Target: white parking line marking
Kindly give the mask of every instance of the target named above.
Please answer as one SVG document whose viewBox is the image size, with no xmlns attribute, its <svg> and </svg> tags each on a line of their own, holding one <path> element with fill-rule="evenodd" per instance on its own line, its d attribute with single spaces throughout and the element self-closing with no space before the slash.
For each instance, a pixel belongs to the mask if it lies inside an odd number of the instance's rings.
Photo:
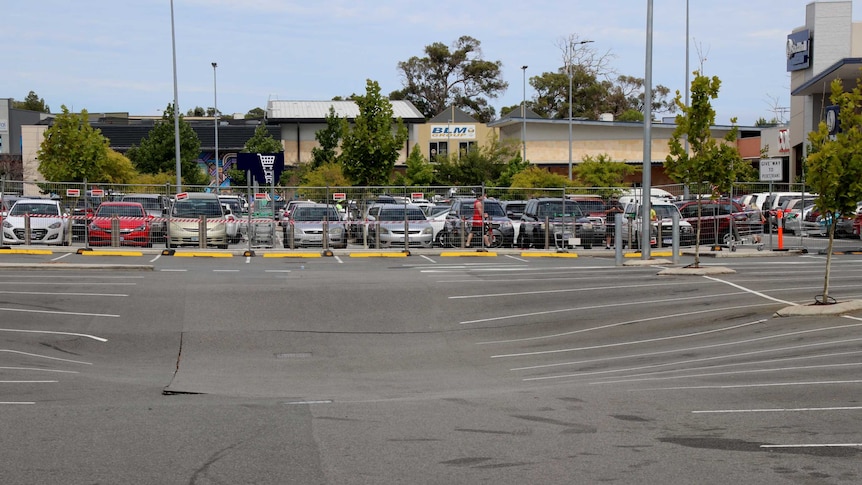
<svg viewBox="0 0 862 485">
<path fill-rule="evenodd" d="M 513 255 L 506 255 L 506 257 L 517 260 L 518 261 L 528 263 L 526 262 L 530 262 L 529 260 L 522 258 L 517 257 Z"/>
<path fill-rule="evenodd" d="M 157 255 L 148 262 L 154 262 L 161 258 L 161 253 L 157 253 Z"/>
<path fill-rule="evenodd" d="M 5 285 L 19 285 L 42 286 L 47 285 L 54 286 L 58 286 L 58 282 L 41 282 L 19 281 L 0 281 L 0 284 Z M 85 286 L 136 286 L 138 283 L 108 282 L 87 282 Z M 77 285 L 77 282 L 74 282 L 73 285 Z"/>
<path fill-rule="evenodd" d="M 186 272 L 189 270 L 185 269 L 160 269 L 160 271 L 165 272 Z"/>
<path fill-rule="evenodd" d="M 634 301 L 630 302 L 618 302 L 611 304 L 595 305 L 562 309 L 510 315 L 458 322 L 462 325 L 467 324 L 480 323 L 533 316 L 537 316 L 582 310 L 635 305 L 641 305 L 645 303 L 644 301 Z M 729 296 L 737 295 L 743 292 L 736 292 L 725 294 L 717 294 L 687 297 L 681 297 L 658 300 L 650 300 L 649 303 L 675 302 L 689 300 Z"/>
<path fill-rule="evenodd" d="M 71 363 L 81 364 L 88 365 L 92 365 L 92 363 L 87 362 L 61 358 L 32 353 L 14 350 L 8 349 L 0 349 L 0 353 L 11 353 L 44 359 L 53 360 Z"/>
<path fill-rule="evenodd" d="M 490 357 L 492 358 L 508 358 L 541 355 L 599 349 L 634 345 L 687 338 L 723 332 L 740 328 L 760 323 L 760 321 L 754 321 L 726 327 L 715 329 L 676 335 L 665 337 L 659 337 L 651 339 L 646 339 L 583 347 L 519 353 L 496 355 Z"/>
<path fill-rule="evenodd" d="M 35 371 L 38 372 L 62 373 L 75 374 L 80 374 L 76 371 L 63 370 L 55 369 L 33 368 L 25 367 L 18 367 L 2 366 L 0 369 L 5 370 Z"/>
<path fill-rule="evenodd" d="M 67 257 L 75 253 L 64 253 L 64 254 L 58 257 L 50 259 L 52 260 L 50 261 L 57 261 L 59 260 Z"/>
<path fill-rule="evenodd" d="M 237 269 L 214 269 L 213 272 L 239 272 L 239 270 Z"/>
<path fill-rule="evenodd" d="M 520 371 L 563 366 L 589 364 L 617 360 L 632 359 L 677 353 L 684 353 L 726 346 L 736 346 L 768 338 L 777 338 L 785 335 L 777 335 L 775 336 L 729 342 L 664 351 L 643 353 L 631 355 L 558 363 L 512 368 L 511 371 Z M 650 366 L 643 367 L 648 368 L 697 362 L 754 355 L 765 353 L 778 352 L 803 349 L 827 345 L 843 344 L 862 340 L 861 338 L 821 342 L 817 343 L 775 348 L 735 354 L 728 354 L 719 356 L 657 364 Z M 746 365 L 749 363 L 742 363 L 737 365 Z"/>
<path fill-rule="evenodd" d="M 609 383 L 616 383 L 630 381 L 665 380 L 718 375 L 747 373 L 770 372 L 784 370 L 792 370 L 828 367 L 859 365 L 855 363 L 849 364 L 827 364 L 816 366 L 800 366 L 789 368 L 768 369 L 726 372 L 706 374 L 690 374 L 679 376 L 654 377 L 663 374 L 709 370 L 731 367 L 746 366 L 803 360 L 817 359 L 858 354 L 862 351 L 853 351 L 828 354 L 819 354 L 801 357 L 790 357 L 719 365 L 702 367 L 695 367 L 656 372 L 626 375 L 615 377 L 607 377 Z M 623 369 L 590 372 L 556 376 L 549 376 L 531 379 L 536 380 L 593 376 L 600 374 L 637 371 L 655 367 L 689 363 L 684 361 L 675 363 L 660 364 L 655 366 L 645 366 Z M 757 352 L 746 353 L 709 358 L 702 360 L 712 360 L 720 358 L 734 358 L 752 354 Z"/>
<path fill-rule="evenodd" d="M 31 295 L 45 295 L 68 296 L 83 296 L 106 297 L 128 297 L 128 294 L 117 294 L 95 293 L 86 293 L 64 292 L 36 292 L 14 291 L 8 291 L 0 290 L 0 294 L 8 294 Z"/>
<path fill-rule="evenodd" d="M 548 290 L 542 290 L 522 292 L 496 293 L 490 294 L 468 295 L 463 295 L 449 296 L 448 299 L 458 300 L 459 299 L 473 299 L 484 298 L 507 297 L 546 294 L 551 294 L 590 291 L 603 291 L 616 289 L 633 288 L 648 288 L 670 286 L 687 286 L 691 283 L 680 282 L 678 283 L 648 284 L 644 285 L 619 285 L 600 287 L 578 288 L 572 288 Z"/>
<path fill-rule="evenodd" d="M 71 312 L 57 311 L 43 310 L 21 309 L 10 308 L 0 307 L 0 311 L 18 312 L 27 313 L 53 314 L 60 315 L 89 316 L 100 317 L 104 317 L 119 318 L 121 315 L 111 314 L 103 314 L 79 312 Z"/>
<path fill-rule="evenodd" d="M 608 324 L 596 327 L 592 327 L 561 333 L 522 338 L 496 341 L 478 342 L 477 345 L 503 344 L 547 339 L 561 337 L 586 332 L 611 328 L 624 325 L 629 325 L 635 323 L 666 319 L 705 313 L 711 313 L 715 311 L 721 311 L 738 309 L 769 305 L 765 303 L 760 304 L 734 306 L 732 307 L 714 308 L 689 312 L 684 312 L 675 314 L 663 315 Z M 752 323 L 758 323 L 767 322 L 765 318 Z"/>
<path fill-rule="evenodd" d="M 334 256 L 334 258 L 338 263 L 343 264 L 343 260 L 338 256 Z"/>
<path fill-rule="evenodd" d="M 723 283 L 736 288 L 772 301 L 788 305 L 797 305 L 796 303 L 790 302 L 776 298 L 754 290 L 749 289 L 740 285 L 709 276 L 704 276 L 706 279 L 717 282 Z"/>
<path fill-rule="evenodd" d="M 862 380 L 841 380 L 839 381 L 816 381 L 794 382 L 785 382 L 758 384 L 717 385 L 707 386 L 685 386 L 656 388 L 630 389 L 628 392 L 651 391 L 686 390 L 701 390 L 724 389 L 746 388 L 769 387 L 798 386 L 821 385 L 848 384 L 853 384 L 862 383 Z"/>
<path fill-rule="evenodd" d="M 832 447 L 862 447 L 862 443 L 849 443 L 843 444 L 837 443 L 839 444 L 806 444 L 784 445 L 760 445 L 760 448 L 809 448 Z"/>
<path fill-rule="evenodd" d="M 682 375 L 682 376 L 648 377 L 642 378 L 620 379 L 598 382 L 592 382 L 593 385 L 600 384 L 614 384 L 630 382 L 639 382 L 680 379 L 721 376 L 747 374 L 756 374 L 774 372 L 836 368 L 862 366 L 862 361 L 855 363 L 828 364 L 807 366 L 795 366 L 771 369 L 758 369 L 734 371 L 707 373 Z M 528 378 L 527 380 L 541 380 L 545 378 Z"/>
<path fill-rule="evenodd" d="M 292 271 L 290 270 L 284 270 L 278 269 L 280 270 L 276 270 L 268 269 L 270 270 L 265 270 L 265 272 L 270 273 L 288 273 Z"/>
<path fill-rule="evenodd" d="M 426 255 L 420 255 L 422 258 L 427 260 L 431 262 L 436 264 L 438 262 L 433 259 L 429 257 Z"/>
<path fill-rule="evenodd" d="M 54 380 L 24 380 L 16 381 L 2 380 L 0 383 L 4 384 L 8 384 L 21 383 L 30 384 L 53 383 L 57 383 L 60 381 Z"/>
<path fill-rule="evenodd" d="M 10 329 L 0 328 L 0 332 L 27 333 L 49 334 L 54 335 L 64 335 L 73 336 L 84 337 L 103 342 L 107 342 L 108 340 L 104 338 L 86 334 L 66 332 L 54 331 L 27 330 L 15 329 Z"/>
<path fill-rule="evenodd" d="M 780 412 L 801 412 L 824 411 L 837 411 L 862 410 L 862 406 L 846 406 L 844 407 L 834 407 L 812 408 L 777 408 L 755 409 L 737 409 L 715 410 L 698 410 L 690 411 L 694 414 L 711 414 L 734 413 L 757 413 Z"/>
<path fill-rule="evenodd" d="M 36 403 L 34 402 L 0 402 L 0 405 L 33 405 Z"/>
</svg>

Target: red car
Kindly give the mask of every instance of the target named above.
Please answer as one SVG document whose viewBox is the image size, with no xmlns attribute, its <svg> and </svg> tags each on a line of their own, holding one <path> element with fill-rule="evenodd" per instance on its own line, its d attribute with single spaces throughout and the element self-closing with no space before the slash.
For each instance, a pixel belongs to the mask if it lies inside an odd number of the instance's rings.
<svg viewBox="0 0 862 485">
<path fill-rule="evenodd" d="M 745 212 L 742 206 L 732 200 L 724 199 L 701 199 L 700 218 L 698 218 L 698 200 L 691 200 L 676 202 L 681 214 L 682 218 L 690 223 L 695 233 L 700 225 L 700 244 L 725 244 L 731 233 L 731 220 L 739 223 L 747 221 L 749 214 Z"/>
<path fill-rule="evenodd" d="M 114 225 L 118 229 L 117 240 L 120 246 L 137 246 L 149 248 L 153 246 L 150 238 L 152 217 L 146 213 L 141 203 L 133 202 L 103 202 L 98 208 L 88 225 L 88 241 L 90 245 L 111 245 Z"/>
</svg>

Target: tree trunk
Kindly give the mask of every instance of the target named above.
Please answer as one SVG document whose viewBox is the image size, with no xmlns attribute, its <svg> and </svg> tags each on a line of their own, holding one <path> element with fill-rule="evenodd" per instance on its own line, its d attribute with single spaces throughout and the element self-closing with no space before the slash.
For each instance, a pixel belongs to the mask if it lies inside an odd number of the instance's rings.
<svg viewBox="0 0 862 485">
<path fill-rule="evenodd" d="M 828 297 L 831 262 L 833 250 L 834 234 L 837 221 L 836 220 L 836 215 L 827 213 L 827 217 L 830 217 L 830 223 L 827 231 L 828 237 L 827 252 L 823 291 L 822 296 L 822 303 L 827 305 L 829 296 Z"/>
</svg>

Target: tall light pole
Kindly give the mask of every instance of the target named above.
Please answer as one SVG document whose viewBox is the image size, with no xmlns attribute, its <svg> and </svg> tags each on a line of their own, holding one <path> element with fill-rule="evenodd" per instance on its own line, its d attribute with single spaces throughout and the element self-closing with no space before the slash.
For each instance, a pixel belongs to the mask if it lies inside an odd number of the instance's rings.
<svg viewBox="0 0 862 485">
<path fill-rule="evenodd" d="M 650 250 L 651 234 L 650 230 L 652 221 L 650 217 L 651 201 L 651 145 L 652 111 L 652 66 L 653 44 L 653 0 L 647 0 L 646 57 L 644 83 L 644 128 L 642 184 L 642 218 L 641 237 L 642 259 L 647 260 L 651 258 Z M 659 227 L 662 222 L 658 222 Z"/>
<path fill-rule="evenodd" d="M 529 66 L 525 65 L 521 67 L 523 74 L 523 98 L 521 110 L 522 124 L 522 136 L 523 156 L 523 160 L 525 163 L 527 159 L 526 154 L 526 105 L 525 107 L 526 99 L 526 70 Z"/>
<path fill-rule="evenodd" d="M 574 43 L 571 43 L 568 48 L 568 53 L 566 61 L 569 80 L 569 92 L 568 115 L 568 164 L 568 178 L 571 182 L 573 176 L 572 169 L 573 168 L 572 161 L 572 117 L 573 89 L 572 60 L 574 53 L 574 46 L 594 42 L 591 40 L 585 40 Z"/>
<path fill-rule="evenodd" d="M 216 73 L 217 63 L 213 61 L 211 64 L 213 68 L 214 92 L 214 116 L 215 138 L 214 147 L 215 145 L 214 153 L 216 173 L 215 175 L 216 181 L 216 192 L 219 193 L 221 182 L 220 170 L 219 147 L 218 130 L 219 120 L 219 114 L 217 104 L 217 92 Z"/>
<path fill-rule="evenodd" d="M 181 162 L 180 141 L 179 118 L 178 93 L 177 82 L 176 51 L 174 20 L 174 15 L 173 0 L 171 0 L 171 21 L 172 43 L 173 71 L 174 104 L 173 108 L 175 139 L 176 177 L 177 193 L 181 192 L 182 181 L 181 176 Z"/>
</svg>

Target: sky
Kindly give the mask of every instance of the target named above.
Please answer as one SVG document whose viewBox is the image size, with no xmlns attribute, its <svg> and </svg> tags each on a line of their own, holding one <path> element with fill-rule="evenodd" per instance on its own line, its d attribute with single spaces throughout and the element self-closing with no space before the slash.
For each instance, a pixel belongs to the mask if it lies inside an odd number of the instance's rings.
<svg viewBox="0 0 862 485">
<path fill-rule="evenodd" d="M 33 90 L 57 113 L 63 104 L 73 111 L 126 112 L 132 115 L 158 115 L 174 98 L 172 44 L 176 49 L 178 104 L 182 113 L 193 107 L 218 107 L 223 114 L 244 113 L 255 107 L 266 108 L 268 100 L 326 100 L 355 93 L 364 94 L 367 79 L 379 82 L 383 95 L 403 87 L 396 65 L 414 56 L 424 57 L 424 47 L 438 41 L 450 46 L 464 34 L 480 40 L 483 59 L 502 62 L 502 76 L 509 86 L 504 94 L 489 101 L 496 111 L 534 96 L 529 77 L 558 70 L 564 63 L 560 43 L 570 36 L 593 42 L 585 45 L 599 54 L 611 54 L 609 67 L 621 75 L 646 77 L 647 0 L 524 0 L 418 2 L 405 0 L 350 1 L 334 0 L 173 0 L 175 42 L 172 38 L 170 0 L 0 0 L 3 40 L 0 61 L 0 97 L 22 100 Z M 806 0 L 690 0 L 689 5 L 689 72 L 697 69 L 722 81 L 718 99 L 713 102 L 717 124 L 728 124 L 733 116 L 743 125 L 752 125 L 760 117 L 788 119 L 790 79 L 786 71 L 785 50 L 786 35 L 804 24 Z M 653 0 L 652 83 L 685 93 L 686 74 L 686 0 Z M 862 21 L 862 0 L 853 4 L 853 21 Z"/>
</svg>

